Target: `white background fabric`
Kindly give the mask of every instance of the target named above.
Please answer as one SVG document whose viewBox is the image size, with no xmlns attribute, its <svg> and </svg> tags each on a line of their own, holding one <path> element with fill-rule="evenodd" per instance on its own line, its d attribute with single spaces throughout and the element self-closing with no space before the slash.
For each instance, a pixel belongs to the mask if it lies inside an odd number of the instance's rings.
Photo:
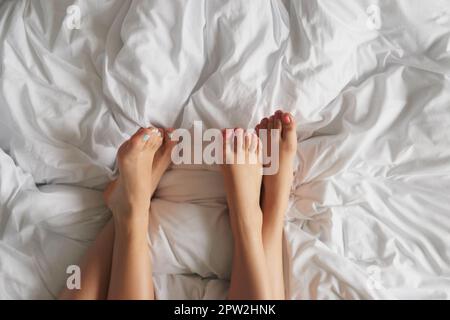
<svg viewBox="0 0 450 320">
<path fill-rule="evenodd" d="M 450 298 L 450 4 L 448 0 L 350 1 L 323 0 L 285 1 L 210 0 L 172 1 L 16 1 L 2 0 L 0 8 L 0 298 L 54 298 L 65 283 L 67 265 L 76 263 L 110 215 L 101 200 L 101 190 L 114 173 L 115 150 L 139 126 L 190 127 L 194 120 L 202 120 L 206 127 L 251 127 L 280 106 L 294 115 L 298 124 L 298 165 L 285 227 L 286 282 L 290 299 L 307 299 Z M 156 291 L 159 298 L 225 298 L 231 263 L 231 239 L 221 175 L 214 166 L 174 167 L 164 177 L 152 206 L 150 234 L 153 249 Z M 66 9 L 75 3 L 81 10 L 80 30 L 65 27 Z M 373 3 L 380 8 L 379 28 L 372 28 L 373 14 L 367 10 Z"/>
</svg>

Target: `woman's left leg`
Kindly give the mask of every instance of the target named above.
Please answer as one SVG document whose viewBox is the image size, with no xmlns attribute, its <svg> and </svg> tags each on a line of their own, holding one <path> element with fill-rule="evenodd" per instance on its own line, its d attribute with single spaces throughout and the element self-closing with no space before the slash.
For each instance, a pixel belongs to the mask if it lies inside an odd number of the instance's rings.
<svg viewBox="0 0 450 320">
<path fill-rule="evenodd" d="M 114 223 L 112 218 L 98 235 L 94 243 L 87 251 L 81 263 L 81 289 L 75 290 L 63 289 L 59 297 L 61 299 L 103 300 L 107 298 L 111 273 L 111 269 L 114 241 L 115 240 Z M 164 130 L 160 129 L 161 133 L 164 137 L 163 145 L 159 148 L 154 157 L 152 169 L 151 184 L 151 194 L 152 196 L 162 176 L 169 166 L 171 162 L 171 153 L 173 148 L 177 143 L 170 140 L 168 135 L 173 129 Z M 117 180 L 110 182 L 104 193 L 105 202 L 109 204 L 112 191 L 116 188 Z"/>
<path fill-rule="evenodd" d="M 229 210 L 231 227 L 233 235 L 234 245 L 231 280 L 228 299 L 272 299 L 269 274 L 263 246 L 262 229 L 262 212 L 259 204 L 262 175 L 262 166 L 258 158 L 260 150 L 259 140 L 256 134 L 244 135 L 243 129 L 236 129 L 233 133 L 225 134 L 224 149 L 225 161 L 229 160 L 227 164 L 222 165 L 222 169 Z"/>
<path fill-rule="evenodd" d="M 59 297 L 59 299 L 81 300 L 97 300 L 106 299 L 109 283 L 112 257 L 114 234 L 114 225 L 112 219 L 111 219 L 100 232 L 92 246 L 87 251 L 80 265 L 81 275 L 80 289 L 74 289 L 70 290 L 66 287 L 64 288 Z"/>
<path fill-rule="evenodd" d="M 156 152 L 162 144 L 162 136 L 157 129 L 141 129 L 119 148 L 118 157 L 119 177 L 111 192 L 108 204 L 112 210 L 115 230 L 115 234 L 108 299 L 143 299 L 150 300 L 154 299 L 152 275 L 152 265 L 149 250 L 147 237 L 150 203 L 152 169 L 153 160 Z"/>
</svg>

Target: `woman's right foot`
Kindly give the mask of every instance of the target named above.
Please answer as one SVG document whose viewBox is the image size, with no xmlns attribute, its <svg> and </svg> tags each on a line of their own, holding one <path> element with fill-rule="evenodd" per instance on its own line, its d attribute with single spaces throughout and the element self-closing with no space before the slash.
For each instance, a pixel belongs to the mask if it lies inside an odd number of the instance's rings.
<svg viewBox="0 0 450 320">
<path fill-rule="evenodd" d="M 171 141 L 171 135 L 174 129 L 171 128 L 167 129 L 158 129 L 163 137 L 163 141 L 161 146 L 156 153 L 153 161 L 152 174 L 152 187 L 151 196 L 153 195 L 163 175 L 169 167 L 172 161 L 171 155 L 173 148 L 177 145 L 178 141 Z"/>
</svg>

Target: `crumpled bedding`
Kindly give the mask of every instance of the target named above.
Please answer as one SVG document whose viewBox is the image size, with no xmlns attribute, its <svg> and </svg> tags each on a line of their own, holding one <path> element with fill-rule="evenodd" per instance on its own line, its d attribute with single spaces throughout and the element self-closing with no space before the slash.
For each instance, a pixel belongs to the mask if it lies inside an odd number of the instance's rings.
<svg viewBox="0 0 450 320">
<path fill-rule="evenodd" d="M 284 254 L 287 293 L 290 299 L 450 299 L 450 9 L 446 0 L 352 1 L 319 0 L 301 1 L 192 0 L 160 1 L 18 1 L 2 0 L 0 4 L 0 299 L 53 299 L 65 283 L 67 265 L 76 264 L 110 215 L 102 200 L 101 191 L 115 173 L 115 156 L 118 146 L 141 125 L 190 128 L 195 120 L 201 120 L 205 128 L 250 127 L 280 107 L 294 115 L 298 125 L 298 164 L 285 223 Z M 163 178 L 152 203 L 149 237 L 153 254 L 156 295 L 161 299 L 221 299 L 226 297 L 231 264 L 231 238 L 221 174 L 215 166 L 172 166 Z M 67 28 L 68 6 L 77 5 L 80 11 L 79 29 Z"/>
</svg>

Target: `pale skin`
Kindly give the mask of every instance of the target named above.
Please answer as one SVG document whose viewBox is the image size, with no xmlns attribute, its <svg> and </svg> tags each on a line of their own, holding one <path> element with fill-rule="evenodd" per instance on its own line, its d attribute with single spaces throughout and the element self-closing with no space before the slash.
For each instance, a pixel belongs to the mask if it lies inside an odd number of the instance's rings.
<svg viewBox="0 0 450 320">
<path fill-rule="evenodd" d="M 270 144 L 264 147 L 256 134 L 245 134 L 243 129 L 231 130 L 232 134 L 224 134 L 224 157 L 233 158 L 243 154 L 244 161 L 239 164 L 222 164 L 222 170 L 230 215 L 230 221 L 234 242 L 232 272 L 228 299 L 285 299 L 283 271 L 282 249 L 283 222 L 288 203 L 289 193 L 293 177 L 293 161 L 297 145 L 294 119 L 290 114 L 277 111 L 272 117 L 263 119 L 256 129 L 279 130 L 280 134 L 275 137 L 279 142 L 280 158 L 279 172 L 274 175 L 263 177 L 261 161 L 255 161 L 264 148 L 270 148 Z M 155 299 L 152 277 L 152 263 L 147 236 L 151 198 L 162 176 L 171 163 L 170 154 L 177 142 L 171 141 L 168 137 L 169 130 L 150 128 L 141 128 L 118 149 L 119 178 L 109 184 L 104 193 L 105 201 L 113 214 L 112 218 L 101 231 L 93 244 L 86 253 L 80 265 L 82 273 L 80 290 L 63 290 L 60 295 L 60 299 L 138 299 L 151 300 Z M 270 154 L 270 150 L 264 150 Z"/>
<path fill-rule="evenodd" d="M 283 222 L 288 203 L 290 190 L 293 178 L 293 161 L 295 156 L 297 143 L 296 128 L 293 117 L 289 114 L 278 111 L 269 118 L 264 118 L 256 127 L 257 134 L 262 129 L 267 130 L 268 137 L 271 137 L 271 130 L 277 129 L 275 136 L 279 144 L 279 169 L 275 175 L 261 175 L 261 163 L 252 164 L 249 160 L 244 164 L 223 165 L 222 169 L 224 176 L 225 186 L 230 214 L 230 218 L 234 241 L 234 248 L 232 274 L 229 293 L 229 299 L 285 299 L 285 289 L 284 285 L 282 251 Z M 248 160 L 251 154 L 261 152 L 261 148 L 270 148 L 272 140 L 268 139 L 267 146 L 262 146 L 260 140 L 255 150 L 254 144 L 240 138 L 234 140 L 232 152 L 236 153 L 239 148 L 244 148 Z M 243 134 L 242 129 L 238 129 L 233 132 L 238 137 Z M 266 150 L 269 156 L 272 150 Z"/>
<path fill-rule="evenodd" d="M 290 189 L 293 182 L 293 164 L 297 148 L 296 126 L 292 116 L 279 110 L 272 116 L 268 119 L 264 118 L 256 128 L 257 132 L 261 129 L 265 129 L 269 131 L 277 129 L 275 136 L 279 143 L 279 169 L 275 175 L 264 175 L 260 202 L 263 213 L 263 222 L 262 233 L 264 249 L 268 268 L 268 273 L 270 280 L 273 299 L 285 299 L 285 292 L 283 270 L 282 245 L 284 216 L 287 209 L 289 199 Z M 270 144 L 271 134 L 268 134 L 269 140 L 267 153 L 271 155 Z"/>
<path fill-rule="evenodd" d="M 148 245 L 146 237 L 148 228 L 141 227 L 148 225 L 148 213 L 150 206 L 150 199 L 156 189 L 160 179 L 171 163 L 171 152 L 176 143 L 168 139 L 168 134 L 171 130 L 160 130 L 162 139 L 151 134 L 150 129 L 141 129 L 122 145 L 118 153 L 120 178 L 113 181 L 109 184 L 104 193 L 105 201 L 113 213 L 113 217 L 98 235 L 94 243 L 87 251 L 81 263 L 82 276 L 81 281 L 81 290 L 72 290 L 64 289 L 60 295 L 60 299 L 85 299 L 92 300 L 115 299 L 154 299 L 153 285 L 151 278 L 152 271 Z M 131 243 L 138 251 L 129 250 L 128 254 L 136 255 L 129 260 L 137 262 L 139 270 L 147 268 L 142 276 L 127 283 L 133 295 L 123 297 L 117 288 L 117 282 L 112 280 L 125 271 L 136 274 L 136 271 L 120 267 L 122 263 L 126 268 L 128 258 L 120 256 L 120 251 L 127 248 Z M 148 198 L 144 202 L 132 194 L 123 193 L 123 188 L 118 188 L 121 182 L 120 177 L 130 171 L 126 171 L 125 164 L 136 169 L 130 173 L 139 175 L 141 181 L 151 181 L 143 187 L 144 192 L 137 189 L 142 198 Z M 153 148 L 147 148 L 142 142 L 145 134 L 156 140 L 163 140 L 155 153 Z M 126 218 L 128 213 L 133 214 L 138 212 L 125 212 L 127 206 L 142 210 L 135 216 L 142 220 L 141 224 L 133 223 L 133 219 L 121 219 L 120 213 Z M 120 258 L 115 261 L 116 267 L 113 271 L 114 253 Z M 122 226 L 116 231 L 117 224 L 123 222 Z M 147 179 L 141 179 L 143 174 L 147 174 Z M 147 197 L 142 197 L 145 192 L 149 192 Z M 120 161 L 121 157 L 131 161 Z M 129 233 L 134 233 L 130 240 Z M 129 202 L 137 202 L 130 206 Z M 132 150 L 133 146 L 138 150 Z M 144 159 L 150 162 L 141 161 Z M 141 167 L 137 167 L 138 163 Z"/>
</svg>

